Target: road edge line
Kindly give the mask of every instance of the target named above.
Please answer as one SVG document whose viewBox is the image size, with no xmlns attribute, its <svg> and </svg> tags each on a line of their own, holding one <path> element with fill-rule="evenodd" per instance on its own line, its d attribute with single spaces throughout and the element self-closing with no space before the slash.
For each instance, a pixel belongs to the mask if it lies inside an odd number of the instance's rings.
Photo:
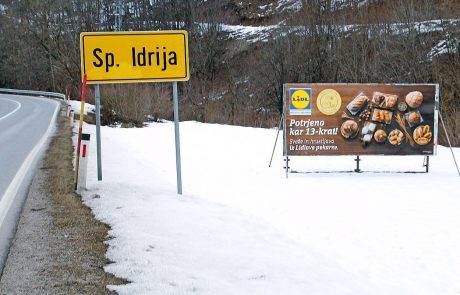
<svg viewBox="0 0 460 295">
<path fill-rule="evenodd" d="M 3 196 L 0 200 L 0 226 L 2 225 L 7 215 L 12 203 L 27 173 L 30 166 L 35 160 L 37 155 L 43 147 L 45 143 L 48 139 L 50 135 L 55 128 L 55 123 L 57 115 L 60 108 L 60 103 L 57 103 L 54 113 L 50 121 L 48 128 L 42 137 L 28 155 L 17 172 L 10 184 L 6 190 Z"/>
<path fill-rule="evenodd" d="M 0 116 L 0 121 L 4 119 L 5 119 L 13 114 L 21 108 L 22 104 L 19 102 L 11 99 L 5 98 L 1 98 L 9 101 L 11 101 L 18 104 L 18 105 L 14 110 L 7 114 L 1 117 Z"/>
</svg>

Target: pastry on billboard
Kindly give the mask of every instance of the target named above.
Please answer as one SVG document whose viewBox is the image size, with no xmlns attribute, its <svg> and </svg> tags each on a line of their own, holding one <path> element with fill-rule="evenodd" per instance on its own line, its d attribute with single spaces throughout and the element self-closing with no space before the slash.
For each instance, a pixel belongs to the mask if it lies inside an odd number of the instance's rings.
<svg viewBox="0 0 460 295">
<path fill-rule="evenodd" d="M 351 120 L 346 120 L 341 126 L 341 133 L 344 138 L 349 139 L 355 137 L 358 133 L 359 130 L 358 125 L 355 121 Z"/>
<path fill-rule="evenodd" d="M 372 103 L 378 106 L 380 106 L 383 102 L 385 98 L 385 94 L 384 94 L 380 92 L 374 92 L 373 94 Z"/>
<path fill-rule="evenodd" d="M 356 115 L 365 105 L 369 100 L 369 98 L 363 94 L 361 93 L 353 99 L 347 106 L 346 108 L 350 111 L 351 114 Z"/>
<path fill-rule="evenodd" d="M 363 136 L 362 135 L 362 140 L 365 147 L 367 145 L 372 141 L 373 135 L 377 125 L 375 123 L 367 122 L 366 122 L 361 132 Z"/>
<path fill-rule="evenodd" d="M 397 104 L 398 96 L 396 95 L 387 95 L 383 103 L 382 107 L 387 108 L 394 108 Z"/>
<path fill-rule="evenodd" d="M 379 143 L 384 143 L 387 138 L 387 134 L 384 130 L 381 129 L 377 130 L 374 134 L 374 140 Z"/>
<path fill-rule="evenodd" d="M 388 124 L 391 123 L 392 116 L 392 112 L 385 110 L 378 109 L 374 109 L 373 115 L 372 118 L 373 121 L 380 122 Z"/>
<path fill-rule="evenodd" d="M 371 109 L 369 108 L 367 108 L 363 110 L 359 115 L 359 120 L 362 121 L 368 121 L 370 118 L 371 113 Z"/>
<path fill-rule="evenodd" d="M 396 107 L 398 99 L 398 96 L 393 94 L 387 94 L 379 92 L 374 92 L 372 101 L 374 104 L 383 108 L 390 108 L 392 109 Z"/>
<path fill-rule="evenodd" d="M 367 134 L 363 136 L 363 145 L 366 146 L 371 142 L 373 137 L 372 134 Z"/>
<path fill-rule="evenodd" d="M 354 118 L 349 116 L 347 113 L 343 112 L 341 116 L 342 119 L 349 119 L 353 120 Z"/>
<path fill-rule="evenodd" d="M 399 102 L 397 106 L 397 107 L 400 112 L 404 112 L 408 109 L 408 105 L 404 102 Z"/>
<path fill-rule="evenodd" d="M 424 125 L 426 126 L 420 126 L 415 129 L 413 133 L 413 137 L 416 143 L 420 145 L 425 145 L 429 143 L 431 141 L 432 137 L 432 133 L 429 125 Z"/>
<path fill-rule="evenodd" d="M 420 123 L 424 121 L 423 120 L 421 116 L 419 111 L 414 111 L 406 114 L 406 119 L 411 127 Z"/>
<path fill-rule="evenodd" d="M 401 129 L 404 133 L 406 138 L 406 142 L 407 142 L 412 146 L 414 146 L 415 142 L 412 138 L 406 125 L 406 119 L 405 119 L 403 114 L 398 112 L 396 112 L 395 115 L 395 119 L 396 123 L 400 126 Z"/>
<path fill-rule="evenodd" d="M 373 134 L 375 130 L 377 125 L 375 123 L 367 122 L 366 123 L 362 129 L 362 135 L 369 134 Z"/>
<path fill-rule="evenodd" d="M 401 131 L 397 129 L 395 129 L 391 131 L 388 138 L 390 143 L 393 145 L 400 145 L 402 142 L 404 138 L 404 133 Z"/>
<path fill-rule="evenodd" d="M 423 95 L 421 92 L 417 91 L 413 91 L 413 92 L 408 93 L 405 100 L 409 107 L 414 108 L 416 108 L 420 106 L 423 102 Z"/>
</svg>

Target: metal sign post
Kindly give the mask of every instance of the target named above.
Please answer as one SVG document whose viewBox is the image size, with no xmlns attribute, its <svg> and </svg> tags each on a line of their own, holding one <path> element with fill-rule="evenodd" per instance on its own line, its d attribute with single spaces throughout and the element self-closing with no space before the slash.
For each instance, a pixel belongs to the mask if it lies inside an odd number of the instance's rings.
<svg viewBox="0 0 460 295">
<path fill-rule="evenodd" d="M 100 127 L 101 129 L 100 110 L 100 89 L 99 84 L 95 84 L 95 92 L 96 124 L 96 132 L 97 154 L 97 167 L 98 181 L 102 181 L 102 170 L 101 149 L 101 134 Z"/>
<path fill-rule="evenodd" d="M 178 99 L 178 94 L 177 83 L 175 80 L 173 83 L 173 101 L 174 115 L 175 137 L 176 162 L 176 166 L 177 186 L 177 190 L 178 194 L 182 195 L 182 188 L 181 165 L 180 145 L 179 126 L 179 122 Z"/>
</svg>

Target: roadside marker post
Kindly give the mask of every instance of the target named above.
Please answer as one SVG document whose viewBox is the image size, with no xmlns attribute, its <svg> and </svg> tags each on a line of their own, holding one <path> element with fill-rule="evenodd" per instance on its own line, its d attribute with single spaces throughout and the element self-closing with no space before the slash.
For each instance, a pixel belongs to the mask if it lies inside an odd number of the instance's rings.
<svg viewBox="0 0 460 295">
<path fill-rule="evenodd" d="M 83 133 L 81 137 L 81 152 L 79 170 L 78 186 L 77 189 L 80 190 L 84 190 L 87 188 L 86 184 L 87 178 L 87 174 L 88 158 L 89 152 L 90 138 L 90 134 Z"/>
<path fill-rule="evenodd" d="M 69 117 L 70 116 L 71 108 L 70 104 L 67 104 L 67 109 L 66 116 Z"/>
<path fill-rule="evenodd" d="M 80 158 L 80 150 L 82 134 L 83 121 L 84 117 L 84 110 L 86 97 L 86 93 L 87 77 L 85 73 L 83 77 L 82 90 L 81 103 L 80 114 L 80 118 L 78 135 L 77 146 L 76 162 L 75 175 L 75 190 L 77 190 L 78 183 Z"/>
<path fill-rule="evenodd" d="M 70 124 L 72 129 L 73 129 L 74 121 L 74 112 L 72 109 L 70 112 Z"/>
</svg>

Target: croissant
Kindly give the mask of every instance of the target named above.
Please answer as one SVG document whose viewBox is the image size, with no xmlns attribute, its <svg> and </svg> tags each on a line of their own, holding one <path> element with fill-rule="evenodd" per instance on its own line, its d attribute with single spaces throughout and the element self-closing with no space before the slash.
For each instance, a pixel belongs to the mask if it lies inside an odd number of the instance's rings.
<svg viewBox="0 0 460 295">
<path fill-rule="evenodd" d="M 423 132 L 422 128 L 417 128 L 416 130 L 415 128 L 414 135 L 414 139 L 419 139 L 421 136 L 422 138 Z"/>
<path fill-rule="evenodd" d="M 418 144 L 423 145 L 424 145 L 428 144 L 429 140 L 426 138 L 422 137 L 418 139 L 417 142 Z"/>
<path fill-rule="evenodd" d="M 429 125 L 425 125 L 423 128 L 423 133 L 428 133 L 430 130 L 430 126 Z"/>
<path fill-rule="evenodd" d="M 417 144 L 421 145 L 425 145 L 429 143 L 432 139 L 432 133 L 429 125 L 424 125 L 426 126 L 421 126 L 417 127 L 414 131 L 413 137 Z"/>
</svg>

